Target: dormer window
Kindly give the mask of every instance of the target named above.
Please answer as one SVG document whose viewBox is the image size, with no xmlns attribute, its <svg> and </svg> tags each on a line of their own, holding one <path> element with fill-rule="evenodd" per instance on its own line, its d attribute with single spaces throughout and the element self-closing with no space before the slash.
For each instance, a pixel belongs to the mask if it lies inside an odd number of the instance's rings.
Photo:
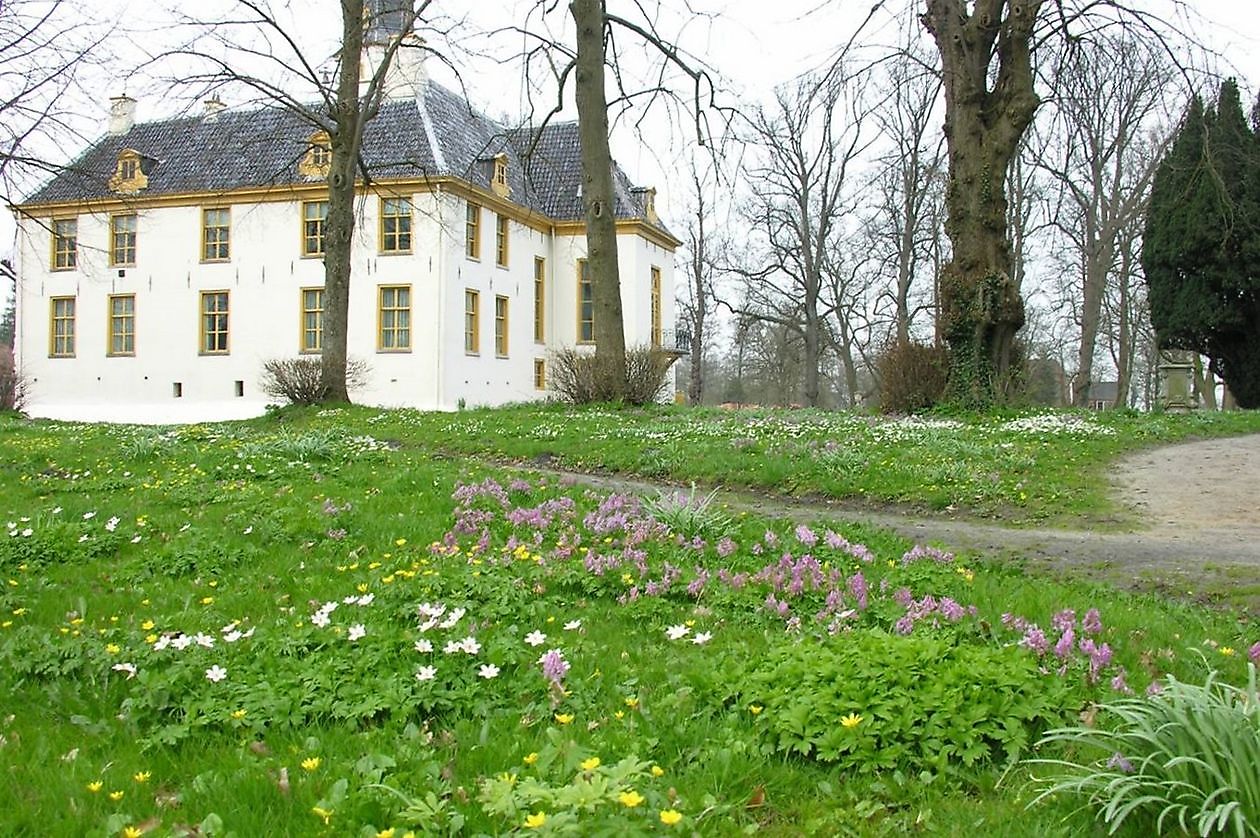
<svg viewBox="0 0 1260 838">
<path fill-rule="evenodd" d="M 119 153 L 115 172 L 109 181 L 108 186 L 110 191 L 135 194 L 147 186 L 148 180 L 142 161 L 142 157 L 138 151 L 128 148 Z"/>
<path fill-rule="evenodd" d="M 506 154 L 500 153 L 493 158 L 493 171 L 491 181 L 491 188 L 494 193 L 501 197 L 507 197 L 510 193 L 510 188 L 508 182 L 508 159 Z"/>
<path fill-rule="evenodd" d="M 320 131 L 310 137 L 308 141 L 308 149 L 298 167 L 300 175 L 307 178 L 316 179 L 327 178 L 332 161 L 332 155 L 330 139 L 327 132 Z"/>
<path fill-rule="evenodd" d="M 656 188 L 649 188 L 645 190 L 645 217 L 648 222 L 652 224 L 658 223 L 659 219 L 655 206 Z"/>
</svg>

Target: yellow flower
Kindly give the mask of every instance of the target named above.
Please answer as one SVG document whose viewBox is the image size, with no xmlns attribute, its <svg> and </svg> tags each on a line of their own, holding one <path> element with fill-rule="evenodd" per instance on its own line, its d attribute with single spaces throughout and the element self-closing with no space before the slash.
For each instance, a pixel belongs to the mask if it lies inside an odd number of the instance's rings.
<svg viewBox="0 0 1260 838">
<path fill-rule="evenodd" d="M 517 775 L 507 772 L 503 772 L 498 775 L 499 780 L 506 783 L 510 786 L 515 786 L 517 779 Z"/>
<path fill-rule="evenodd" d="M 840 719 L 841 724 L 844 728 L 851 729 L 856 727 L 862 723 L 863 716 L 851 713 Z"/>
<path fill-rule="evenodd" d="M 523 763 L 527 765 L 533 765 L 537 762 L 539 758 L 539 754 L 536 752 L 531 752 L 523 758 Z"/>
<path fill-rule="evenodd" d="M 211 605 L 214 601 L 214 597 L 210 596 L 205 596 L 200 600 L 201 604 L 206 605 Z"/>
<path fill-rule="evenodd" d="M 314 757 L 308 757 L 301 762 L 301 767 L 308 772 L 312 772 L 318 769 L 322 761 L 320 757 L 316 756 Z"/>
<path fill-rule="evenodd" d="M 1235 650 L 1232 647 L 1226 646 L 1219 648 L 1219 652 L 1223 655 L 1228 656 L 1232 656 L 1235 654 Z"/>
<path fill-rule="evenodd" d="M 246 717 L 247 712 L 244 708 L 238 709 L 231 712 L 230 717 L 238 720 Z"/>
<path fill-rule="evenodd" d="M 105 648 L 107 653 L 113 655 L 117 654 L 121 651 L 121 647 L 113 643 L 109 643 L 111 644 L 107 644 Z"/>
<path fill-rule="evenodd" d="M 312 807 L 312 812 L 321 818 L 326 826 L 329 824 L 334 811 L 325 809 L 319 806 Z"/>
<path fill-rule="evenodd" d="M 599 757 L 593 756 L 583 761 L 580 766 L 583 771 L 592 771 L 600 765 L 601 761 Z"/>
<path fill-rule="evenodd" d="M 760 714 L 764 708 L 760 705 L 754 704 L 749 706 L 749 710 L 751 714 L 756 715 Z"/>
<path fill-rule="evenodd" d="M 652 765 L 651 772 L 654 777 L 660 777 L 664 775 L 664 770 L 658 765 Z"/>
<path fill-rule="evenodd" d="M 395 830 L 391 826 L 390 828 L 376 832 L 376 838 L 394 838 Z"/>
<path fill-rule="evenodd" d="M 154 620 L 145 620 L 141 625 L 141 629 L 147 631 L 152 630 L 155 626 Z"/>
<path fill-rule="evenodd" d="M 121 834 L 123 838 L 140 838 L 144 834 L 142 830 L 136 827 L 129 826 L 124 828 Z"/>
<path fill-rule="evenodd" d="M 121 790 L 117 790 L 109 793 L 110 800 L 116 802 L 120 800 L 124 797 L 125 792 Z"/>
<path fill-rule="evenodd" d="M 134 773 L 133 780 L 137 783 L 142 784 L 147 782 L 151 777 L 151 772 L 145 771 Z"/>
<path fill-rule="evenodd" d="M 407 538 L 399 538 L 395 540 L 396 546 L 400 547 L 405 546 L 407 542 Z"/>
<path fill-rule="evenodd" d="M 88 791 L 92 793 L 96 793 L 100 791 L 103 786 L 102 781 L 96 780 L 97 781 L 92 781 L 87 784 Z"/>
<path fill-rule="evenodd" d="M 618 710 L 614 712 L 615 718 L 620 719 L 624 718 L 625 714 L 623 710 Z"/>
<path fill-rule="evenodd" d="M 555 721 L 562 725 L 570 724 L 574 719 L 573 714 L 555 714 Z"/>
<path fill-rule="evenodd" d="M 640 805 L 644 802 L 645 798 L 636 791 L 630 790 L 619 794 L 618 799 L 625 807 L 630 808 L 636 807 Z"/>
<path fill-rule="evenodd" d="M 151 645 L 157 642 L 159 638 L 157 634 L 150 633 L 146 636 L 145 641 Z"/>
<path fill-rule="evenodd" d="M 624 699 L 625 705 L 630 708 L 633 709 L 637 708 L 639 704 L 639 699 L 636 697 L 628 697 Z"/>
<path fill-rule="evenodd" d="M 535 829 L 542 827 L 546 821 L 546 814 L 541 811 L 528 815 L 525 820 L 524 825 L 526 828 Z"/>
<path fill-rule="evenodd" d="M 659 817 L 661 822 L 665 825 L 670 826 L 679 822 L 683 817 L 681 813 L 673 809 L 661 810 Z"/>
</svg>

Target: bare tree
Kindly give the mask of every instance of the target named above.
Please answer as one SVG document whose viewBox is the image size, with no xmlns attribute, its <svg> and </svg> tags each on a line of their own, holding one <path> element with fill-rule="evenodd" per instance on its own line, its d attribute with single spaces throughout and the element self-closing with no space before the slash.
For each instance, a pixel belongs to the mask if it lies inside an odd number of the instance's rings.
<svg viewBox="0 0 1260 838">
<path fill-rule="evenodd" d="M 745 301 L 739 313 L 781 325 L 798 333 L 803 344 L 804 400 L 813 407 L 819 404 L 821 370 L 829 319 L 837 313 L 839 300 L 831 281 L 841 286 L 846 270 L 838 261 L 845 217 L 854 204 L 849 170 L 872 141 L 866 128 L 867 106 L 863 99 L 862 78 L 833 73 L 822 76 L 808 76 L 778 90 L 770 109 L 760 108 L 750 118 L 750 133 L 759 155 L 747 173 L 753 195 L 747 213 L 763 251 L 761 264 L 737 270 L 745 281 Z"/>
<path fill-rule="evenodd" d="M 716 170 L 711 164 L 704 168 L 693 155 L 688 162 L 689 192 L 689 206 L 683 240 L 688 282 L 685 295 L 680 298 L 682 321 L 688 325 L 691 339 L 688 369 L 688 399 L 693 404 L 700 404 L 704 394 L 704 362 L 709 340 L 709 319 L 716 311 L 714 285 L 719 263 L 727 249 L 727 238 L 717 231 L 714 215 L 715 203 L 713 196 L 717 182 Z"/>
<path fill-rule="evenodd" d="M 1104 303 L 1112 286 L 1124 299 L 1115 325 L 1124 332 L 1122 346 L 1130 337 L 1129 289 L 1137 263 L 1132 257 L 1146 209 L 1154 174 L 1168 139 L 1169 97 L 1175 89 L 1175 69 L 1160 51 L 1130 36 L 1099 36 L 1079 43 L 1065 55 L 1057 73 L 1059 88 L 1053 102 L 1056 119 L 1055 143 L 1039 159 L 1040 168 L 1052 177 L 1059 190 L 1049 216 L 1078 258 L 1080 268 L 1067 276 L 1080 279 L 1067 293 L 1080 301 L 1079 316 L 1080 339 L 1072 384 L 1073 402 L 1083 407 L 1089 398 Z M 1127 379 L 1130 353 L 1126 348 L 1120 372 Z M 1152 139 L 1153 129 L 1164 133 Z"/>
<path fill-rule="evenodd" d="M 321 379 L 326 402 L 348 402 L 347 373 L 348 313 L 356 189 L 371 182 L 371 174 L 361 156 L 366 128 L 380 110 L 390 72 L 400 50 L 419 51 L 427 49 L 415 35 L 416 25 L 431 5 L 433 0 L 339 0 L 342 28 L 331 70 L 300 41 L 284 15 L 267 0 L 236 0 L 230 17 L 216 21 L 194 21 L 206 34 L 198 45 L 173 53 L 182 58 L 192 57 L 203 63 L 201 71 L 184 75 L 184 81 L 211 93 L 226 87 L 244 87 L 272 105 L 284 108 L 328 138 L 328 209 L 325 224 L 325 284 Z"/>
</svg>

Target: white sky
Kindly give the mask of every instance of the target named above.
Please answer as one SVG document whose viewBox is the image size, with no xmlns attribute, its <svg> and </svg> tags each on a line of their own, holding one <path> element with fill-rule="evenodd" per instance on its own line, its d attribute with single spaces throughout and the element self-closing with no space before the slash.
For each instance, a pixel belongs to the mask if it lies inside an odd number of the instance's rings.
<svg viewBox="0 0 1260 838">
<path fill-rule="evenodd" d="M 667 36 L 676 36 L 688 51 L 701 57 L 721 78 L 723 103 L 738 106 L 766 98 L 773 86 L 809 69 L 824 66 L 870 11 L 874 0 L 726 0 L 690 0 L 690 8 L 702 14 L 687 17 L 679 12 L 686 0 L 663 0 L 658 29 Z M 161 22 L 165 13 L 139 0 L 81 0 L 85 13 L 113 18 L 144 16 L 153 28 L 136 38 L 138 48 L 125 50 L 116 72 L 92 86 L 96 105 L 83 114 L 86 136 L 99 136 L 105 123 L 109 98 L 123 89 L 140 99 L 137 117 L 143 121 L 174 115 L 190 105 L 139 78 L 122 81 L 140 59 L 139 48 L 157 53 L 176 45 L 178 33 Z M 673 186 L 681 182 L 676 165 L 694 146 L 694 133 L 686 119 L 674 124 L 660 108 L 649 115 L 644 129 L 634 132 L 625 122 L 614 130 L 613 154 L 636 183 L 658 187 L 658 207 L 667 221 L 679 225 L 684 196 Z M 1260 15 L 1239 13 L 1245 0 L 1186 0 L 1182 11 L 1169 17 L 1183 30 L 1219 53 L 1227 69 L 1235 68 L 1245 91 L 1260 83 Z M 474 105 L 495 116 L 518 117 L 528 106 L 519 70 L 514 65 L 456 56 Z M 293 8 L 298 37 L 319 45 L 312 53 L 325 55 L 339 26 L 338 4 L 330 0 L 273 0 L 273 6 Z M 470 21 L 488 26 L 523 19 L 535 0 L 508 0 L 503 3 L 459 4 L 459 15 L 471 5 Z M 877 12 L 857 42 L 864 47 L 894 43 L 898 27 L 891 12 Z M 172 12 L 205 15 L 207 8 L 228 0 L 174 0 Z M 509 36 L 498 38 L 491 49 L 479 38 L 466 45 L 508 55 L 523 41 Z M 0 253 L 8 250 L 14 238 L 12 218 L 6 213 L 0 216 Z M 558 29 L 567 25 L 566 2 L 559 0 L 551 24 Z M 452 73 L 430 61 L 432 76 L 453 86 Z M 1137 0 L 1152 11 L 1171 8 L 1171 0 Z M 627 12 L 627 0 L 609 0 L 610 10 Z M 59 152 L 71 157 L 79 150 L 70 142 Z M 887 0 L 888 9 L 899 10 L 905 0 Z M 626 46 L 631 59 L 646 52 Z M 456 6 L 438 1 L 438 10 Z"/>
</svg>

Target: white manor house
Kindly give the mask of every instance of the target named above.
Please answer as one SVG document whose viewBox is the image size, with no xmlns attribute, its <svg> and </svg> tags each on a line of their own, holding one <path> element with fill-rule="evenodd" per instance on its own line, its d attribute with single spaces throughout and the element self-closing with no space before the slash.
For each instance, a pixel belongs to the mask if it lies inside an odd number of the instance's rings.
<svg viewBox="0 0 1260 838">
<path fill-rule="evenodd" d="M 37 416 L 98 420 L 172 422 L 256 416 L 270 400 L 258 388 L 263 361 L 321 352 L 328 139 L 291 112 L 276 108 L 235 111 L 209 100 L 202 116 L 136 124 L 134 99 L 114 98 L 108 133 L 18 208 L 18 363 L 30 386 L 26 410 Z M 550 350 L 593 343 L 595 325 L 586 261 L 577 124 L 550 124 L 526 158 L 530 138 L 477 113 L 464 98 L 427 79 L 419 50 L 399 50 L 381 109 L 366 131 L 363 154 L 372 184 L 359 190 L 350 297 L 349 356 L 368 362 L 369 382 L 351 397 L 362 403 L 435 409 L 498 404 L 546 397 Z M 635 188 L 619 168 L 614 171 L 618 241 L 627 344 L 660 344 L 672 336 L 674 251 L 679 243 L 657 218 L 652 189 Z"/>
</svg>

